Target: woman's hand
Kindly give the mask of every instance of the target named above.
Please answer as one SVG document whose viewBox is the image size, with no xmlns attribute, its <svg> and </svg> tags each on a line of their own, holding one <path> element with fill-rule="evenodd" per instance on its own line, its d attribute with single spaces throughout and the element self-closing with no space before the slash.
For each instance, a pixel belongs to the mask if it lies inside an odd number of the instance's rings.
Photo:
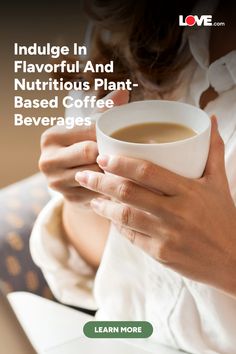
<svg viewBox="0 0 236 354">
<path fill-rule="evenodd" d="M 183 275 L 197 281 L 203 282 L 219 288 L 236 296 L 236 209 L 231 197 L 226 175 L 224 161 L 224 144 L 218 132 L 216 120 L 213 118 L 210 152 L 205 172 L 202 178 L 195 180 L 182 177 L 149 162 L 125 157 L 99 156 L 97 160 L 102 169 L 113 174 L 106 175 L 96 172 L 85 171 L 76 175 L 76 180 L 82 185 L 92 191 L 110 196 L 114 201 L 99 198 L 92 201 L 91 205 L 97 213 L 111 220 L 116 224 L 121 233 L 133 243 L 141 248 L 155 259 Z"/>
<path fill-rule="evenodd" d="M 102 171 L 96 163 L 96 159 L 98 154 L 96 139 L 95 125 L 87 126 L 76 127 L 72 129 L 68 129 L 63 127 L 55 126 L 47 130 L 42 134 L 41 143 L 41 156 L 39 162 L 39 168 L 45 175 L 47 179 L 49 187 L 63 194 L 66 200 L 70 202 L 76 202 L 77 205 L 90 208 L 90 200 L 98 195 L 82 187 L 75 181 L 75 176 L 76 172 L 85 170 Z M 128 91 L 114 91 L 107 98 L 112 99 L 115 105 L 120 105 L 128 102 Z M 98 111 L 93 113 L 96 114 L 100 112 Z"/>
</svg>

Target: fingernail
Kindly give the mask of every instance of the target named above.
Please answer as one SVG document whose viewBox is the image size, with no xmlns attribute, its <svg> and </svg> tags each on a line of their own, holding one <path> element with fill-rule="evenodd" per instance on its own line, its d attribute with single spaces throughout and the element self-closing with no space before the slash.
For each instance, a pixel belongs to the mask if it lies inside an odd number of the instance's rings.
<svg viewBox="0 0 236 354">
<path fill-rule="evenodd" d="M 102 202 L 103 204 L 103 199 L 101 198 L 96 198 L 91 200 L 91 205 L 94 209 L 99 210 L 101 206 Z"/>
<path fill-rule="evenodd" d="M 77 172 L 75 176 L 75 180 L 81 184 L 82 185 L 86 185 L 86 184 L 88 181 L 89 177 L 89 173 L 85 171 L 81 171 L 83 172 Z"/>
<path fill-rule="evenodd" d="M 110 92 L 109 91 L 109 95 L 108 93 L 104 98 L 105 100 L 110 99 L 116 94 L 117 90 L 115 90 Z"/>
<path fill-rule="evenodd" d="M 105 155 L 99 155 L 97 158 L 97 162 L 99 166 L 103 168 L 103 167 L 107 167 L 109 162 L 109 156 Z"/>
</svg>

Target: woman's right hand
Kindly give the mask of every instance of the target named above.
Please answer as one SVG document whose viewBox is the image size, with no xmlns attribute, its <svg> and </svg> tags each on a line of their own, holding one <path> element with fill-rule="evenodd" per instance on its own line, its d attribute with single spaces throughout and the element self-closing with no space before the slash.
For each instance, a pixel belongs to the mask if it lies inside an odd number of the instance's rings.
<svg viewBox="0 0 236 354">
<path fill-rule="evenodd" d="M 68 129 L 64 127 L 55 126 L 47 130 L 42 134 L 41 141 L 41 154 L 39 162 L 39 168 L 45 175 L 47 179 L 49 187 L 63 194 L 64 198 L 70 202 L 76 202 L 77 205 L 84 208 L 90 208 L 90 202 L 97 194 L 79 186 L 75 179 L 75 174 L 80 171 L 86 170 L 101 171 L 96 162 L 98 154 L 96 139 L 95 125 L 93 125 L 76 127 L 72 129 Z M 108 98 L 113 100 L 115 105 L 120 105 L 128 102 L 129 95 L 127 91 L 116 91 L 111 93 L 110 93 Z M 100 112 L 96 111 L 95 114 Z"/>
</svg>

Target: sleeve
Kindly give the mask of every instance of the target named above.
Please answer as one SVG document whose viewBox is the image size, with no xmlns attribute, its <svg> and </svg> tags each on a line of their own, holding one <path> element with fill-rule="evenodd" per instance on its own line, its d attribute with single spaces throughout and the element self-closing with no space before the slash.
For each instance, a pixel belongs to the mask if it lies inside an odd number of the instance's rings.
<svg viewBox="0 0 236 354">
<path fill-rule="evenodd" d="M 63 234 L 62 221 L 62 215 L 63 197 L 59 194 L 54 196 L 41 212 L 33 228 L 30 240 L 30 249 L 33 260 L 41 269 L 55 297 L 61 302 L 66 304 L 93 310 L 97 309 L 93 294 L 93 287 L 95 275 L 95 271 L 87 264 L 83 260 L 75 249 L 67 243 Z"/>
<path fill-rule="evenodd" d="M 226 168 L 228 180 L 231 192 L 231 194 L 235 204 L 236 206 L 236 125 L 233 133 L 232 134 L 226 150 Z"/>
</svg>

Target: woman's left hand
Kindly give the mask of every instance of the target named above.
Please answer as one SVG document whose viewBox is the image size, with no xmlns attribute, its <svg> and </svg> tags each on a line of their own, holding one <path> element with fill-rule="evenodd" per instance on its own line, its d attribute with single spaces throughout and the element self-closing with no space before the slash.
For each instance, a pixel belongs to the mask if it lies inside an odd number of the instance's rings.
<svg viewBox="0 0 236 354">
<path fill-rule="evenodd" d="M 155 259 L 183 275 L 197 281 L 203 282 L 218 288 L 236 297 L 236 209 L 231 197 L 225 170 L 224 157 L 224 144 L 218 132 L 216 120 L 212 119 L 211 145 L 207 165 L 203 177 L 195 180 L 182 177 L 156 165 L 142 160 L 124 157 L 106 156 L 99 156 L 97 161 L 101 168 L 112 174 L 105 174 L 89 171 L 79 172 L 76 176 L 76 180 L 83 186 L 94 191 L 111 197 L 113 201 L 100 198 L 95 199 L 90 203 L 95 211 L 115 223 L 121 233 Z"/>
</svg>

